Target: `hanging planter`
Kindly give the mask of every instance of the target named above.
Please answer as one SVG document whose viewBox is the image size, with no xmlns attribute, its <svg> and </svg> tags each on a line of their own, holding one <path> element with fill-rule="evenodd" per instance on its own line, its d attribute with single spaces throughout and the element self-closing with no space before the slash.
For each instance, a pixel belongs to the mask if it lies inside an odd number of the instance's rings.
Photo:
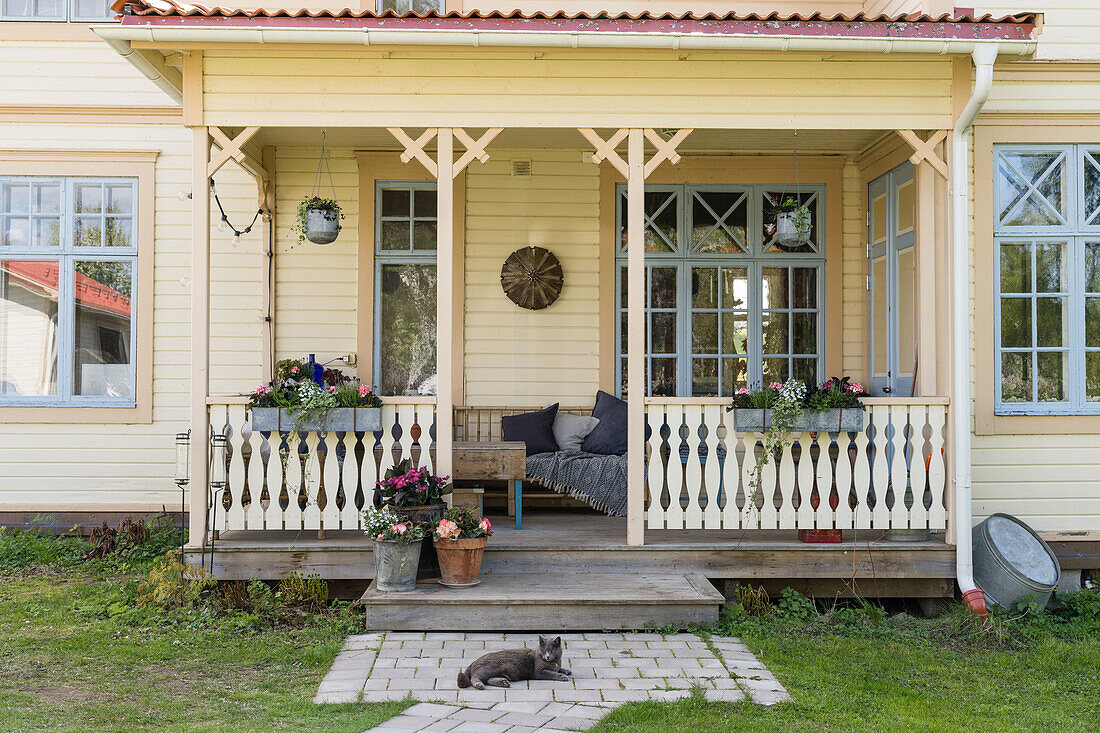
<svg viewBox="0 0 1100 733">
<path fill-rule="evenodd" d="M 298 204 L 296 228 L 299 234 L 299 244 L 307 239 L 314 244 L 325 245 L 335 241 L 341 229 L 340 221 L 344 218 L 340 205 L 335 198 L 336 194 L 328 161 L 325 143 L 325 132 L 322 131 L 321 151 L 312 194 Z M 323 172 L 328 174 L 332 198 L 324 198 L 320 195 L 321 181 Z"/>
<path fill-rule="evenodd" d="M 794 196 L 787 196 L 779 203 L 776 222 L 776 239 L 779 244 L 786 247 L 800 246 L 809 242 L 812 232 L 812 222 L 809 208 L 805 205 L 800 204 Z"/>
<path fill-rule="evenodd" d="M 343 217 L 339 204 L 334 200 L 311 196 L 298 204 L 297 227 L 299 234 L 299 243 L 306 239 L 315 244 L 322 245 L 328 244 L 336 240 L 341 229 L 340 221 Z"/>
</svg>

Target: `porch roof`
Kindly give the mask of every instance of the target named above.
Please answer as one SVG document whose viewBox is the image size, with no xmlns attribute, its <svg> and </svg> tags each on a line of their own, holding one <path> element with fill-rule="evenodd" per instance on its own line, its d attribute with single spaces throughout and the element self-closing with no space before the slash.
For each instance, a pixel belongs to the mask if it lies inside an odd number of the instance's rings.
<svg viewBox="0 0 1100 733">
<path fill-rule="evenodd" d="M 281 8 L 250 8 L 178 2 L 174 0 L 115 0 L 111 9 L 122 14 L 122 25 L 286 28 L 451 31 L 498 31 L 551 33 L 623 33 L 717 35 L 726 36 L 941 40 L 946 41 L 1032 41 L 1041 17 L 1032 11 L 998 17 L 993 16 L 904 14 L 800 14 L 682 13 L 590 13 L 499 11 L 396 13 L 390 9 L 380 13 L 370 10 L 317 10 Z"/>
</svg>

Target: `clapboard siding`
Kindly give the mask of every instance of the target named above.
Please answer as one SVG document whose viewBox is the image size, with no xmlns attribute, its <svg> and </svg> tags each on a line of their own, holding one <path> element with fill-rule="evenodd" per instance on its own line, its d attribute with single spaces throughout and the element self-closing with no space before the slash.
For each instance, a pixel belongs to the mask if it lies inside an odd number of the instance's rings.
<svg viewBox="0 0 1100 733">
<path fill-rule="evenodd" d="M 5 40 L 0 43 L 0 105 L 27 106 L 52 105 L 139 105 L 174 105 L 174 101 L 136 70 L 104 42 L 89 31 L 87 41 L 34 41 L 32 34 L 35 28 L 52 24 L 21 23 L 27 30 L 27 40 Z"/>
<path fill-rule="evenodd" d="M 530 52 L 490 50 L 423 50 L 382 52 L 368 51 L 289 51 L 208 49 L 204 54 L 204 106 L 209 124 L 349 125 L 592 126 L 646 125 L 708 127 L 788 127 L 793 114 L 804 128 L 940 128 L 950 126 L 950 58 L 929 56 L 859 58 L 851 55 L 736 53 L 720 52 L 682 56 L 674 52 L 548 50 L 535 59 Z"/>
<path fill-rule="evenodd" d="M 127 149 L 159 152 L 155 170 L 155 229 L 153 303 L 135 303 L 135 307 L 153 309 L 153 407 L 151 424 L 128 425 L 0 423 L 0 506 L 36 506 L 44 511 L 88 508 L 155 509 L 178 506 L 179 494 L 170 480 L 174 472 L 173 434 L 187 427 L 190 383 L 190 296 L 191 292 L 189 202 L 179 200 L 178 192 L 191 190 L 190 133 L 182 128 L 134 125 L 116 126 L 3 124 L 0 131 L 5 147 L 18 149 L 105 150 Z M 211 381 L 214 392 L 237 392 L 252 387 L 260 377 L 259 267 L 263 264 L 258 228 L 235 249 L 228 234 L 212 229 Z M 235 224 L 255 210 L 255 186 L 231 164 L 217 174 L 218 189 Z"/>
<path fill-rule="evenodd" d="M 975 11 L 978 16 L 987 13 L 997 16 L 1022 12 L 1042 12 L 1043 23 L 1036 55 L 1037 59 L 1051 60 L 1100 59 L 1100 46 L 1096 42 L 1100 29 L 1100 7 L 1092 0 L 1055 0 L 1048 5 L 1044 2 L 1026 3 L 1016 5 L 978 6 Z"/>
<path fill-rule="evenodd" d="M 1019 62 L 998 64 L 994 71 L 994 85 L 988 102 L 982 113 L 1014 112 L 1031 113 L 1054 112 L 1085 112 L 1100 113 L 1100 63 L 1091 63 Z"/>
<path fill-rule="evenodd" d="M 843 225 L 843 246 L 841 262 L 827 262 L 827 268 L 842 267 L 842 293 L 828 293 L 829 298 L 841 297 L 842 301 L 841 341 L 842 347 L 842 357 L 841 361 L 843 373 L 865 382 L 867 365 L 866 347 L 867 339 L 867 308 L 865 283 L 866 259 L 863 191 L 866 185 L 855 162 L 850 159 L 844 166 L 842 177 Z"/>
<path fill-rule="evenodd" d="M 468 405 L 527 405 L 557 402 L 568 405 L 590 404 L 598 385 L 599 309 L 598 217 L 615 213 L 599 211 L 599 167 L 582 162 L 579 149 L 562 151 L 513 151 L 493 157 L 486 165 L 474 164 L 467 175 L 466 227 L 465 384 Z M 507 298 L 500 287 L 500 267 L 513 250 L 529 245 L 542 246 L 553 252 L 561 262 L 566 277 L 560 299 L 542 311 L 520 309 Z M 512 177 L 512 158 L 532 160 L 532 177 Z"/>
</svg>

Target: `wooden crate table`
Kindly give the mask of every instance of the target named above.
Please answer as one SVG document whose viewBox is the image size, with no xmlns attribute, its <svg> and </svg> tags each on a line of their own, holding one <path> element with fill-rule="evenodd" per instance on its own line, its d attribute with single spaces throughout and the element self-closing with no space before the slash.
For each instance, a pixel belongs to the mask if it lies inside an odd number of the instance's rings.
<svg viewBox="0 0 1100 733">
<path fill-rule="evenodd" d="M 522 442 L 486 442 L 454 441 L 453 446 L 453 463 L 452 478 L 456 480 L 506 480 L 510 489 L 508 493 L 509 515 L 515 515 L 517 529 L 522 529 L 522 486 L 526 473 L 526 445 Z"/>
</svg>

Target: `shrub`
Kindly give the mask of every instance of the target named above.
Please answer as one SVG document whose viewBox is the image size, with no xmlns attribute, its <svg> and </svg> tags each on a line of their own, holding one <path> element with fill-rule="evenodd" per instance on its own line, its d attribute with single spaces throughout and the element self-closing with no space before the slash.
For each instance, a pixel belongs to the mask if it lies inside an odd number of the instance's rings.
<svg viewBox="0 0 1100 733">
<path fill-rule="evenodd" d="M 327 605 L 329 600 L 329 589 L 327 584 L 318 574 L 312 574 L 304 577 L 296 573 L 291 573 L 280 578 L 277 597 L 289 606 L 298 606 L 318 609 Z"/>
<path fill-rule="evenodd" d="M 185 608 L 193 606 L 200 601 L 216 587 L 216 582 L 212 575 L 203 568 L 190 565 L 182 561 L 178 552 L 174 550 L 167 553 L 165 557 L 150 570 L 148 576 L 138 587 L 137 606 L 155 606 L 162 609 Z"/>
<path fill-rule="evenodd" d="M 808 597 L 789 587 L 781 591 L 779 599 L 774 602 L 774 607 L 778 617 L 785 620 L 807 622 L 813 619 L 818 615 L 813 601 Z"/>
</svg>

